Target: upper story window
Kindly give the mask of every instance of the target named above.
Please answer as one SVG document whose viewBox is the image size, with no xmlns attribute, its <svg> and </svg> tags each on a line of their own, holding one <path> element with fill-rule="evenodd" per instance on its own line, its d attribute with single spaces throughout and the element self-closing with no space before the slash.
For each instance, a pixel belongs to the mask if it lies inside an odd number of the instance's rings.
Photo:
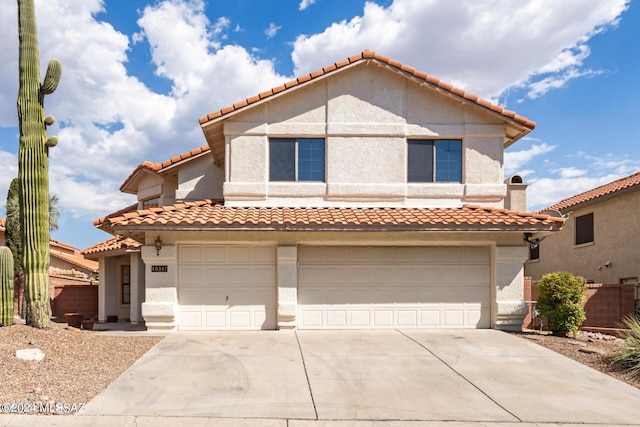
<svg viewBox="0 0 640 427">
<path fill-rule="evenodd" d="M 421 140 L 408 140 L 408 182 L 462 182 L 462 140 Z"/>
<path fill-rule="evenodd" d="M 577 216 L 575 220 L 575 245 L 577 245 L 594 242 L 594 214 L 592 213 L 581 215 L 582 216 Z"/>
<path fill-rule="evenodd" d="M 269 142 L 270 160 L 270 181 L 317 181 L 324 182 L 325 178 L 325 140 L 321 138 L 270 138 Z"/>
</svg>

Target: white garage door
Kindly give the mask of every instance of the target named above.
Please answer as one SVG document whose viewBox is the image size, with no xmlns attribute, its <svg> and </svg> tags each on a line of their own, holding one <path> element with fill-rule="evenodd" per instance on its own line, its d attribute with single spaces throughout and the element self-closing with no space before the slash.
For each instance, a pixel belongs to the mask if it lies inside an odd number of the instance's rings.
<svg viewBox="0 0 640 427">
<path fill-rule="evenodd" d="M 485 247 L 300 247 L 298 314 L 298 326 L 302 329 L 337 329 L 358 328 L 362 329 L 403 328 L 490 328 L 490 251 Z"/>
<path fill-rule="evenodd" d="M 179 247 L 179 279 L 178 292 L 179 314 L 179 329 L 184 330 L 213 330 L 230 329 L 245 330 L 276 329 L 275 248 L 270 246 L 218 246 L 184 245 Z"/>
</svg>

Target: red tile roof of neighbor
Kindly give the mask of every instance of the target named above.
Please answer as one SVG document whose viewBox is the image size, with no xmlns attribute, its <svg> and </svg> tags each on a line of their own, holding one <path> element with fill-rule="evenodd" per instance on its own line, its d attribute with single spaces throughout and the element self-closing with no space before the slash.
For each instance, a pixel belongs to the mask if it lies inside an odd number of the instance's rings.
<svg viewBox="0 0 640 427">
<path fill-rule="evenodd" d="M 4 218 L 0 218 L 0 227 L 4 229 L 5 227 L 5 220 Z"/>
<path fill-rule="evenodd" d="M 631 175 L 598 187 L 563 200 L 545 209 L 546 210 L 564 210 L 590 201 L 594 201 L 605 196 L 614 194 L 626 190 L 640 190 L 640 171 Z"/>
<path fill-rule="evenodd" d="M 133 248 L 137 248 L 143 245 L 142 244 L 132 239 L 128 238 L 124 236 L 117 236 L 91 246 L 87 248 L 82 251 L 83 254 L 95 254 L 108 251 L 122 249 Z"/>
<path fill-rule="evenodd" d="M 189 228 L 200 227 L 228 227 L 238 226 L 250 228 L 285 228 L 289 226 L 307 228 L 320 227 L 341 228 L 358 227 L 363 228 L 388 227 L 419 227 L 425 230 L 449 230 L 453 228 L 464 230 L 512 229 L 519 232 L 523 228 L 540 229 L 559 229 L 565 220 L 545 215 L 468 205 L 460 208 L 394 208 L 384 207 L 362 208 L 316 207 L 234 207 L 224 206 L 221 201 L 207 200 L 180 203 L 173 205 L 110 215 L 94 222 L 95 226 L 111 232 L 115 226 L 135 228 L 139 226 L 181 226 Z"/>
<path fill-rule="evenodd" d="M 535 127 L 535 122 L 502 107 L 496 105 L 475 95 L 453 86 L 415 68 L 370 50 L 367 50 L 313 72 L 244 100 L 237 102 L 232 105 L 213 112 L 199 119 L 201 125 L 229 114 L 243 109 L 257 102 L 321 77 L 361 61 L 373 60 L 392 67 L 399 71 L 407 74 L 432 87 L 464 99 L 490 110 L 518 123 L 532 131 Z"/>
</svg>

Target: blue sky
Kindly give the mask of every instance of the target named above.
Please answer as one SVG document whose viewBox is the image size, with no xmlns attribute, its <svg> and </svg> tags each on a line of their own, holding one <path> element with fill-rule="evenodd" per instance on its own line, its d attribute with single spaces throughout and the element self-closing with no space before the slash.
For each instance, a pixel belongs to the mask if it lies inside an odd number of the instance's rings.
<svg viewBox="0 0 640 427">
<path fill-rule="evenodd" d="M 83 249 L 110 236 L 94 228 L 91 221 L 134 202 L 133 196 L 119 193 L 118 187 L 142 160 L 161 161 L 206 143 L 198 124 L 198 117 L 366 49 L 375 50 L 513 110 L 537 122 L 537 130 L 508 149 L 505 155 L 505 176 L 520 173 L 528 184 L 529 210 L 537 210 L 572 195 L 640 170 L 640 149 L 636 116 L 640 110 L 640 0 L 374 0 L 233 0 L 35 0 L 42 71 L 51 57 L 63 63 L 63 78 L 57 91 L 45 99 L 46 111 L 58 121 L 49 131 L 61 139 L 50 155 L 50 191 L 60 196 L 63 213 L 53 237 Z M 3 207 L 9 181 L 17 175 L 17 127 L 16 102 L 18 82 L 17 6 L 12 1 L 0 9 L 0 181 L 0 203 Z"/>
</svg>

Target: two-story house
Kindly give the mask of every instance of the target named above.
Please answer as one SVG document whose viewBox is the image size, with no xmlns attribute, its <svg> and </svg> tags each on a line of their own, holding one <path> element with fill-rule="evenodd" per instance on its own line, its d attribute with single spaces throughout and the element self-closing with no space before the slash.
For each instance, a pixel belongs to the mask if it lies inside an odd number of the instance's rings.
<svg viewBox="0 0 640 427">
<path fill-rule="evenodd" d="M 100 320 L 117 313 L 125 297 L 131 321 L 144 321 L 149 329 L 204 330 L 208 329 L 485 328 L 518 329 L 527 310 L 523 298 L 523 265 L 529 253 L 524 238 L 535 238 L 561 229 L 564 219 L 524 212 L 524 185 L 519 177 L 503 180 L 503 150 L 534 129 L 536 123 L 397 61 L 369 50 L 199 118 L 207 145 L 160 163 L 143 162 L 125 181 L 120 190 L 137 195 L 138 204 L 95 221 L 96 226 L 121 238 L 86 249 L 84 253 L 100 261 Z"/>
<path fill-rule="evenodd" d="M 556 210 L 568 218 L 562 232 L 550 236 L 531 252 L 529 261 L 525 265 L 527 275 L 537 280 L 544 274 L 555 271 L 568 271 L 584 277 L 589 282 L 594 283 L 635 285 L 639 283 L 640 273 L 640 221 L 638 217 L 640 210 L 640 171 L 630 175 L 565 199 L 545 209 Z M 640 299 L 640 293 L 635 298 Z"/>
</svg>

